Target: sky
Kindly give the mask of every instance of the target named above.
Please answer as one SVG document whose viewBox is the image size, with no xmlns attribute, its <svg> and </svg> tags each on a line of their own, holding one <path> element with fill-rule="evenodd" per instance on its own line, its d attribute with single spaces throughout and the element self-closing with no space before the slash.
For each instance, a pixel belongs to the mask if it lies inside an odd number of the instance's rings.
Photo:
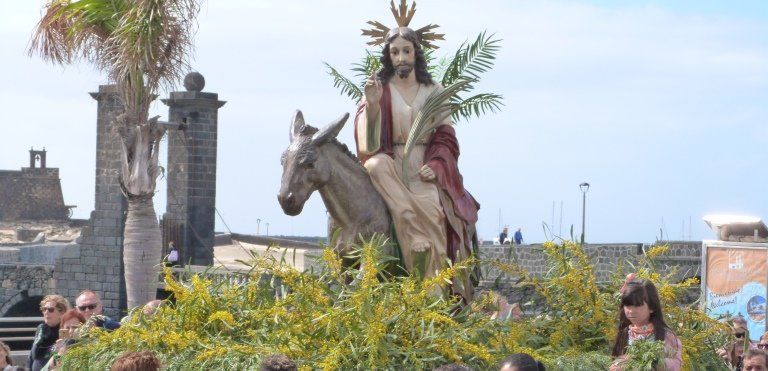
<svg viewBox="0 0 768 371">
<path fill-rule="evenodd" d="M 692 0 L 670 1 L 619 1 L 419 0 L 412 26 L 436 23 L 447 40 L 438 44 L 438 57 L 450 54 L 463 42 L 486 30 L 502 40 L 494 69 L 483 76 L 477 91 L 502 94 L 504 105 L 501 112 L 455 125 L 461 148 L 460 167 L 466 187 L 481 204 L 478 230 L 482 239 L 492 239 L 503 225 L 521 229 L 527 242 L 540 242 L 552 237 L 581 234 L 583 196 L 578 184 L 588 182 L 591 186 L 586 194 L 586 241 L 595 243 L 714 238 L 701 217 L 712 212 L 768 217 L 767 195 L 768 126 L 768 2 Z M 323 61 L 347 72 L 364 54 L 367 41 L 359 32 L 372 19 L 393 25 L 388 1 L 318 0 L 220 0 L 204 2 L 200 13 L 191 68 L 205 75 L 207 90 L 228 103 L 219 110 L 217 193 L 217 230 L 256 234 L 258 218 L 260 233 L 274 235 L 325 235 L 325 208 L 316 192 L 298 217 L 285 216 L 276 199 L 281 177 L 280 155 L 288 145 L 288 130 L 293 111 L 301 108 L 308 123 L 320 127 L 356 106 L 334 88 Z M 27 165 L 29 147 L 48 149 L 48 167 L 59 167 L 65 203 L 77 206 L 74 217 L 87 219 L 94 204 L 96 102 L 87 94 L 107 82 L 105 74 L 82 62 L 66 67 L 51 65 L 25 52 L 43 1 L 21 1 L 6 3 L 0 16 L 0 109 L 4 114 L 0 137 L 0 169 L 15 170 Z M 154 204 L 160 214 L 165 208 L 166 182 L 160 178 Z M 353 148 L 352 125 L 348 124 L 338 138 Z M 167 118 L 167 107 L 158 101 L 150 112 Z"/>
</svg>

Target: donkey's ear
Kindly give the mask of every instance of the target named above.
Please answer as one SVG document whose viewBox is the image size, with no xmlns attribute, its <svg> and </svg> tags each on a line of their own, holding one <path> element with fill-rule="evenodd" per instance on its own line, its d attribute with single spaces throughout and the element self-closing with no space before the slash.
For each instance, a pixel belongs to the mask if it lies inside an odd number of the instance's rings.
<svg viewBox="0 0 768 371">
<path fill-rule="evenodd" d="M 300 110 L 296 110 L 291 122 L 290 136 L 289 138 L 292 143 L 297 137 L 299 137 L 305 124 L 302 112 Z"/>
<path fill-rule="evenodd" d="M 336 138 L 342 128 L 349 117 L 349 113 L 346 113 L 334 121 L 324 127 L 319 131 L 312 136 L 312 144 L 319 145 L 324 143 L 331 139 Z"/>
</svg>

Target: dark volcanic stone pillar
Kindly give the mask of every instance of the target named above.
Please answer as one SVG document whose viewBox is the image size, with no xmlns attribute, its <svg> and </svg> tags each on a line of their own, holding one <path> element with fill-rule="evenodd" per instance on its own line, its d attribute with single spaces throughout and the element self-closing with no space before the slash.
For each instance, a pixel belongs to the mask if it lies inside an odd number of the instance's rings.
<svg viewBox="0 0 768 371">
<path fill-rule="evenodd" d="M 197 265 L 211 265 L 213 261 L 215 214 L 217 152 L 217 131 L 218 111 L 226 102 L 218 100 L 218 94 L 202 92 L 204 85 L 203 76 L 193 71 L 185 79 L 184 84 L 187 91 L 171 92 L 169 98 L 161 100 L 169 107 L 169 122 L 185 123 L 181 129 L 172 129 L 168 131 L 167 208 L 164 218 L 164 231 L 178 231 L 171 236 L 164 236 L 166 241 L 173 240 L 180 253 L 180 261 Z"/>
<path fill-rule="evenodd" d="M 69 249 L 57 259 L 54 274 L 57 292 L 65 296 L 74 304 L 77 294 L 84 289 L 91 289 L 100 294 L 106 315 L 117 316 L 126 306 L 126 300 L 122 258 L 123 232 L 127 202 L 121 191 L 119 180 L 121 149 L 120 139 L 112 133 L 113 120 L 125 110 L 115 85 L 101 85 L 98 92 L 89 94 L 97 101 L 97 123 L 95 191 L 95 208 L 91 213 L 89 224 L 83 230 L 78 245 Z"/>
</svg>

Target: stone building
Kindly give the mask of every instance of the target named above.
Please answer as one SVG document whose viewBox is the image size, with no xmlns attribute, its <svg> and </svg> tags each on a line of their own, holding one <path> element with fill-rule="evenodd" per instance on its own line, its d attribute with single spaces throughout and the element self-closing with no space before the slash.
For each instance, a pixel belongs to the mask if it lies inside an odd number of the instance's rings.
<svg viewBox="0 0 768 371">
<path fill-rule="evenodd" d="M 20 221 L 67 220 L 69 216 L 69 208 L 64 203 L 58 168 L 46 168 L 46 159 L 47 151 L 30 149 L 30 167 L 24 167 L 19 171 L 12 171 L 0 170 L 0 222 Z"/>
</svg>

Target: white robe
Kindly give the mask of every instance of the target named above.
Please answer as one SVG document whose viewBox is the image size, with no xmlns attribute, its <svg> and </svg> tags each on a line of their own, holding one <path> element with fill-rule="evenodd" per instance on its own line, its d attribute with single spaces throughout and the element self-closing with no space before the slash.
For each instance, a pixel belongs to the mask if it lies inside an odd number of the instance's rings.
<svg viewBox="0 0 768 371">
<path fill-rule="evenodd" d="M 418 171 L 422 168 L 427 140 L 423 140 L 413 148 L 408 160 L 408 188 L 404 183 L 402 170 L 404 145 L 416 116 L 431 93 L 441 88 L 438 84 L 430 85 L 419 84 L 419 88 L 412 102 L 408 102 L 401 96 L 396 87 L 390 84 L 392 115 L 392 139 L 394 159 L 383 153 L 379 153 L 368 159 L 364 165 L 368 172 L 375 187 L 381 195 L 387 205 L 394 223 L 397 237 L 407 270 L 413 273 L 414 251 L 429 251 L 424 277 L 433 277 L 436 271 L 444 267 L 448 258 L 447 246 L 446 218 L 441 201 L 439 191 L 435 183 L 422 181 Z M 368 122 L 368 114 L 365 109 L 357 118 L 359 152 L 369 154 L 377 151 L 381 128 L 381 112 L 373 122 Z M 374 138 L 374 145 L 369 145 L 368 137 Z M 450 117 L 440 124 L 450 124 Z"/>
</svg>

